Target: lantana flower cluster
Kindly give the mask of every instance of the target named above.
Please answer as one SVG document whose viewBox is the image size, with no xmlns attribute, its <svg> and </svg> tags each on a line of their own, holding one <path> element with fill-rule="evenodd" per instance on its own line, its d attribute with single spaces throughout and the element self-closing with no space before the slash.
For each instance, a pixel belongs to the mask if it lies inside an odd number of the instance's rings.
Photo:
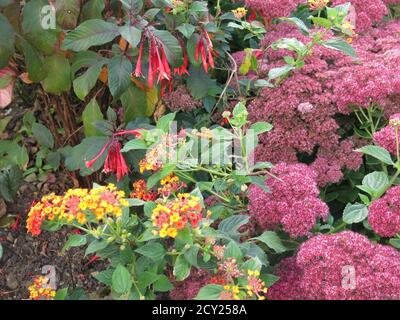
<svg viewBox="0 0 400 320">
<path fill-rule="evenodd" d="M 28 287 L 29 293 L 29 299 L 32 300 L 53 300 L 56 295 L 56 291 L 51 288 L 49 284 L 49 280 L 47 277 L 43 276 L 39 276 L 34 279 L 34 280 L 32 285 Z"/>
<path fill-rule="evenodd" d="M 146 154 L 144 159 L 139 162 L 139 169 L 140 173 L 144 173 L 146 171 L 157 171 L 162 168 L 164 164 L 176 159 L 176 147 L 186 139 L 182 136 L 173 134 L 164 134 L 160 139 Z"/>
<path fill-rule="evenodd" d="M 316 223 L 318 218 L 327 218 L 329 211 L 328 207 L 319 197 L 319 190 L 316 183 L 316 173 L 304 164 L 296 164 L 288 165 L 284 163 L 280 163 L 270 171 L 274 176 L 268 177 L 265 181 L 271 192 L 266 192 L 256 185 L 249 186 L 249 213 L 263 229 L 275 229 L 281 225 L 284 231 L 294 238 L 309 235 L 311 230 Z"/>
<path fill-rule="evenodd" d="M 392 237 L 399 233 L 400 233 L 400 186 L 396 186 L 391 188 L 387 191 L 385 196 L 372 202 L 372 203 L 369 207 L 368 221 L 375 233 L 383 237 Z"/>
<path fill-rule="evenodd" d="M 187 193 L 177 194 L 177 197 L 173 199 L 159 202 L 154 210 L 153 210 L 151 218 L 154 229 L 152 234 L 159 235 L 162 239 L 167 237 L 174 238 L 177 236 L 179 231 L 183 229 L 189 225 L 193 228 L 197 228 L 203 217 L 203 209 L 199 197 Z"/>
<path fill-rule="evenodd" d="M 296 163 L 305 155 L 311 166 L 318 174 L 318 185 L 322 187 L 328 184 L 340 182 L 343 177 L 342 169 L 357 170 L 362 163 L 362 155 L 354 151 L 358 146 L 359 141 L 355 137 L 341 136 L 339 119 L 352 113 L 354 108 L 368 108 L 374 104 L 384 109 L 384 116 L 388 117 L 399 112 L 400 98 L 400 36 L 398 32 L 400 25 L 398 19 L 370 29 L 354 38 L 352 45 L 356 50 L 358 62 L 337 51 L 321 47 L 315 47 L 311 56 L 307 58 L 305 66 L 293 72 L 279 87 L 263 89 L 260 95 L 249 105 L 249 118 L 251 122 L 267 121 L 273 124 L 274 129 L 260 137 L 260 143 L 256 150 L 256 160 L 261 161 Z M 306 43 L 311 39 L 302 34 L 292 25 L 280 23 L 267 33 L 262 43 L 264 48 L 268 48 L 272 43 L 281 38 L 296 38 Z M 264 56 L 258 58 L 259 70 L 259 77 L 264 77 L 271 68 L 282 65 L 283 57 L 292 54 L 285 50 L 266 49 Z M 239 59 L 244 55 L 235 55 Z"/>
<path fill-rule="evenodd" d="M 27 224 L 27 231 L 34 236 L 40 235 L 41 231 L 41 227 L 44 221 L 53 221 L 65 224 L 74 224 L 83 225 L 89 222 L 99 222 L 104 220 L 108 217 L 112 217 L 119 218 L 122 214 L 122 208 L 129 206 L 128 200 L 124 199 L 125 195 L 124 191 L 117 191 L 116 186 L 112 184 L 92 189 L 69 189 L 62 197 L 53 193 L 42 197 L 41 201 L 32 206 L 28 215 Z"/>
<path fill-rule="evenodd" d="M 133 189 L 131 193 L 130 192 L 130 197 L 133 198 L 146 201 L 154 201 L 159 197 L 163 197 L 168 198 L 172 194 L 177 192 L 183 188 L 186 187 L 186 183 L 180 180 L 180 178 L 174 174 L 171 174 L 166 177 L 160 180 L 160 186 L 156 191 L 152 190 L 148 190 L 147 184 L 144 179 L 139 179 L 133 183 Z"/>
<path fill-rule="evenodd" d="M 302 244 L 296 256 L 284 259 L 278 266 L 279 281 L 269 288 L 269 298 L 273 300 L 289 300 L 293 299 L 300 300 L 376 300 L 380 299 L 387 300 L 398 300 L 400 296 L 400 252 L 392 247 L 372 243 L 367 237 L 351 231 L 344 231 L 337 234 L 329 235 L 317 235 Z"/>
<path fill-rule="evenodd" d="M 218 261 L 218 269 L 216 275 L 213 276 L 210 281 L 211 284 L 218 284 L 223 286 L 223 290 L 220 295 L 220 300 L 247 300 L 256 298 L 258 300 L 265 300 L 268 290 L 265 285 L 264 281 L 259 278 L 260 274 L 259 270 L 241 270 L 236 259 L 229 257 L 224 259 L 225 251 L 225 246 L 215 245 L 213 247 L 214 255 Z"/>
<path fill-rule="evenodd" d="M 220 295 L 220 300 L 250 300 L 254 298 L 258 300 L 265 300 L 268 290 L 269 289 L 265 287 L 265 283 L 259 277 L 261 273 L 257 270 L 247 270 L 246 274 L 238 274 L 237 278 L 241 277 L 241 278 L 245 279 L 246 284 L 238 285 L 238 279 L 234 279 L 230 284 L 223 284 L 223 290 Z"/>
</svg>

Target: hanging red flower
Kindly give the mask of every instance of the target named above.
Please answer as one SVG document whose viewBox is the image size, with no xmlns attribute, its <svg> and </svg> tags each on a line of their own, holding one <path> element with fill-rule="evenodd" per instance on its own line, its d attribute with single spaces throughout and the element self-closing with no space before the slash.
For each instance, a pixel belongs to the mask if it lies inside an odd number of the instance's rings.
<svg viewBox="0 0 400 320">
<path fill-rule="evenodd" d="M 174 68 L 174 75 L 178 75 L 180 76 L 185 75 L 183 74 L 189 75 L 188 69 L 189 63 L 189 61 L 186 49 L 181 43 L 181 45 L 183 53 L 183 64 L 179 67 Z"/>
<path fill-rule="evenodd" d="M 111 138 L 103 147 L 100 151 L 93 159 L 89 161 L 85 161 L 85 164 L 88 169 L 90 169 L 104 153 L 107 149 L 107 154 L 104 165 L 103 172 L 108 173 L 116 173 L 117 181 L 120 181 L 121 178 L 129 173 L 129 169 L 123 156 L 121 152 L 121 144 L 118 138 L 120 136 L 130 134 L 134 135 L 138 138 L 141 134 L 136 130 L 124 130 L 113 134 Z"/>
<path fill-rule="evenodd" d="M 149 54 L 148 52 L 149 61 L 148 74 L 147 78 L 149 87 L 152 88 L 154 83 L 157 78 L 157 83 L 164 81 L 171 81 L 172 78 L 171 73 L 171 69 L 169 65 L 165 51 L 164 46 L 161 41 L 150 32 L 148 32 L 143 34 L 140 44 L 138 60 L 136 66 L 134 73 L 136 77 L 142 77 L 142 66 L 143 48 L 147 40 L 149 48 Z"/>
<path fill-rule="evenodd" d="M 199 40 L 196 46 L 195 56 L 195 60 L 200 63 L 200 57 L 201 59 L 202 65 L 205 72 L 208 73 L 208 69 L 210 66 L 213 70 L 215 67 L 214 59 L 212 54 L 216 54 L 214 51 L 212 42 L 208 33 L 206 30 L 202 30 L 200 34 Z"/>
</svg>

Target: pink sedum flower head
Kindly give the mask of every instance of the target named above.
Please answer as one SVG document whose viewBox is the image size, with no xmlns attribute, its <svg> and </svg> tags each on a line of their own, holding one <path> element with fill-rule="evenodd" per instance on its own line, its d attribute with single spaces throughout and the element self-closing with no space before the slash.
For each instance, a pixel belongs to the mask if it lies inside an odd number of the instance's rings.
<svg viewBox="0 0 400 320">
<path fill-rule="evenodd" d="M 197 295 L 201 288 L 206 285 L 210 283 L 211 275 L 207 271 L 199 269 L 192 269 L 191 274 L 188 278 L 181 282 L 173 281 L 175 287 L 170 293 L 170 298 L 173 300 L 193 300 Z"/>
<path fill-rule="evenodd" d="M 392 116 L 391 116 L 389 121 L 390 123 L 389 125 L 383 128 L 377 132 L 373 135 L 373 139 L 374 143 L 384 148 L 389 151 L 392 155 L 396 155 L 397 154 L 397 150 L 396 133 L 395 125 L 399 128 L 397 124 L 400 119 L 400 113 Z M 400 135 L 400 128 L 398 134 Z"/>
<path fill-rule="evenodd" d="M 256 10 L 264 17 L 270 21 L 276 18 L 282 17 L 289 16 L 292 11 L 296 10 L 298 4 L 306 2 L 308 0 L 282 0 L 278 1 L 274 0 L 245 0 L 245 6 Z"/>
<path fill-rule="evenodd" d="M 369 208 L 369 212 L 368 221 L 375 233 L 383 237 L 392 237 L 399 233 L 400 233 L 400 186 L 396 186 L 389 189 L 384 197 L 376 200 L 371 204 Z"/>
<path fill-rule="evenodd" d="M 266 193 L 258 186 L 254 185 L 250 187 L 249 194 L 249 211 L 251 216 L 257 221 L 259 225 L 265 229 L 274 229 L 281 225 L 284 231 L 294 238 L 309 235 L 318 218 L 327 218 L 329 211 L 327 205 L 319 199 L 319 191 L 316 182 L 316 176 L 315 172 L 304 164 L 294 164 L 288 165 L 284 163 L 280 163 L 270 171 L 279 178 L 269 177 L 265 182 L 272 192 Z"/>
<path fill-rule="evenodd" d="M 269 289 L 268 298 L 273 300 L 375 300 L 400 299 L 400 252 L 392 247 L 372 243 L 367 237 L 351 231 L 346 231 L 331 235 L 319 235 L 312 238 L 302 244 L 296 256 L 284 259 L 278 266 L 279 281 Z"/>
<path fill-rule="evenodd" d="M 276 88 L 264 88 L 259 96 L 252 101 L 248 109 L 250 122 L 267 121 L 273 124 L 274 129 L 260 136 L 260 143 L 256 150 L 256 161 L 297 163 L 300 154 L 310 156 L 310 166 L 318 174 L 317 181 L 320 187 L 340 182 L 343 177 L 343 169 L 357 170 L 362 163 L 362 155 L 354 151 L 357 147 L 354 137 L 343 139 L 340 135 L 340 125 L 338 119 L 351 113 L 353 107 L 367 108 L 373 103 L 383 108 L 385 118 L 400 111 L 400 32 L 400 21 L 394 20 L 374 27 L 353 39 L 352 45 L 356 50 L 359 62 L 355 62 L 349 57 L 337 51 L 319 47 L 314 48 L 312 56 L 308 57 L 304 67 L 296 71 Z M 262 47 L 267 48 L 275 41 L 283 37 L 293 37 L 306 42 L 310 40 L 290 24 L 281 23 L 273 26 L 262 41 Z M 271 68 L 282 65 L 283 57 L 292 54 L 284 50 L 266 49 L 266 53 L 258 59 L 260 77 L 265 76 Z M 236 58 L 239 63 L 243 55 L 237 54 Z"/>
</svg>

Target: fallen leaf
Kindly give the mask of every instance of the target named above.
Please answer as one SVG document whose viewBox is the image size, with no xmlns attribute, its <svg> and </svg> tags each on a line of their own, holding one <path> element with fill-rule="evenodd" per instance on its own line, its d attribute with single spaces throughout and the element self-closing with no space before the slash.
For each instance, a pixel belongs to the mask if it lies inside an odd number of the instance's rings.
<svg viewBox="0 0 400 320">
<path fill-rule="evenodd" d="M 9 105 L 12 101 L 14 96 L 13 91 L 13 90 L 15 83 L 15 73 L 11 68 L 7 67 L 6 67 L 1 70 L 0 71 L 0 78 L 11 75 L 13 78 L 11 82 L 5 87 L 0 89 L 0 108 L 4 108 Z"/>
</svg>

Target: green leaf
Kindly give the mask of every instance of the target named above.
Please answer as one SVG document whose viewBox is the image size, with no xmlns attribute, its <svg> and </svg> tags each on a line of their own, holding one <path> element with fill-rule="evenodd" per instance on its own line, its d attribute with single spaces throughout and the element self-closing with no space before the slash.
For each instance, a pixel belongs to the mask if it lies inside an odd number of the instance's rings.
<svg viewBox="0 0 400 320">
<path fill-rule="evenodd" d="M 179 255 L 176 260 L 174 266 L 173 270 L 173 274 L 175 277 L 177 281 L 182 281 L 186 279 L 190 274 L 191 266 L 189 262 L 185 259 L 184 255 Z"/>
<path fill-rule="evenodd" d="M 91 46 L 95 46 L 102 45 L 111 41 L 119 34 L 118 27 L 116 24 L 103 21 L 99 19 L 92 19 L 86 21 L 81 24 L 74 30 L 69 32 L 66 36 L 63 42 L 62 47 L 63 50 L 82 51 L 88 50 Z"/>
<path fill-rule="evenodd" d="M 174 287 L 166 275 L 159 275 L 159 278 L 154 282 L 153 286 L 153 290 L 156 292 L 167 292 L 171 291 Z"/>
<path fill-rule="evenodd" d="M 22 183 L 23 176 L 21 170 L 17 166 L 13 166 L 4 169 L 0 171 L 0 196 L 5 200 L 12 203 L 16 196 L 18 190 Z"/>
<path fill-rule="evenodd" d="M 369 155 L 381 161 L 386 164 L 390 165 L 394 165 L 394 163 L 389 152 L 385 149 L 381 147 L 372 145 L 368 145 L 361 148 L 356 151 L 361 152 L 367 155 Z"/>
<path fill-rule="evenodd" d="M 84 100 L 90 91 L 95 85 L 98 79 L 101 72 L 103 66 L 105 62 L 101 62 L 93 65 L 88 68 L 84 73 L 73 81 L 73 85 L 74 91 L 78 98 L 82 100 Z"/>
<path fill-rule="evenodd" d="M 136 86 L 131 82 L 125 92 L 121 96 L 121 101 L 124 111 L 124 119 L 125 123 L 128 123 L 136 118 L 141 117 L 149 117 L 154 113 L 155 107 L 158 101 L 158 90 L 155 86 L 151 89 L 147 91 L 141 89 Z"/>
<path fill-rule="evenodd" d="M 220 296 L 224 289 L 222 285 L 210 284 L 211 285 L 207 285 L 202 288 L 201 288 L 199 292 L 195 298 L 195 300 L 220 300 Z"/>
<path fill-rule="evenodd" d="M 287 251 L 287 248 L 282 244 L 281 240 L 277 234 L 275 233 L 277 232 L 269 231 L 265 231 L 263 234 L 258 237 L 252 238 L 262 242 L 275 251 L 275 252 L 280 253 Z"/>
<path fill-rule="evenodd" d="M 268 76 L 270 80 L 272 80 L 278 78 L 287 74 L 294 69 L 294 66 L 290 65 L 284 65 L 286 66 L 274 68 L 269 71 Z"/>
<path fill-rule="evenodd" d="M 268 288 L 272 286 L 274 284 L 279 280 L 279 277 L 275 275 L 271 274 L 267 274 L 265 275 L 261 275 L 260 277 L 264 282 L 266 287 Z"/>
<path fill-rule="evenodd" d="M 295 38 L 282 38 L 272 44 L 272 47 L 274 50 L 279 49 L 285 49 L 296 52 L 300 55 L 305 53 L 307 51 L 307 47 L 300 41 Z"/>
<path fill-rule="evenodd" d="M 362 182 L 363 186 L 367 187 L 373 193 L 370 195 L 377 193 L 384 188 L 389 184 L 389 180 L 388 175 L 384 172 L 380 172 L 376 171 L 369 174 L 364 177 Z"/>
<path fill-rule="evenodd" d="M 53 169 L 57 170 L 59 167 L 61 160 L 61 153 L 57 151 L 51 151 L 53 152 L 49 152 L 46 157 L 46 163 L 52 167 Z"/>
<path fill-rule="evenodd" d="M 139 14 L 143 7 L 143 0 L 126 0 L 122 1 L 122 3 L 125 9 L 127 9 L 131 15 L 135 15 Z"/>
<path fill-rule="evenodd" d="M 66 250 L 70 249 L 72 247 L 79 247 L 87 244 L 87 239 L 86 235 L 72 234 L 71 234 L 68 239 L 61 251 L 62 254 L 64 254 Z"/>
<path fill-rule="evenodd" d="M 296 25 L 305 35 L 309 35 L 309 29 L 304 22 L 300 19 L 296 17 L 291 17 L 289 18 L 280 18 L 280 20 L 288 22 Z"/>
<path fill-rule="evenodd" d="M 114 98 L 118 98 L 128 87 L 131 82 L 130 76 L 132 71 L 132 65 L 128 58 L 122 55 L 118 55 L 113 57 L 110 62 L 108 66 L 108 75 L 109 87 L 110 91 Z"/>
<path fill-rule="evenodd" d="M 191 246 L 184 254 L 185 258 L 191 265 L 196 266 L 197 266 L 198 255 L 199 251 L 199 247 L 197 246 Z"/>
<path fill-rule="evenodd" d="M 240 237 L 240 233 L 238 232 L 239 228 L 245 225 L 249 222 L 249 216 L 245 215 L 235 215 L 229 217 L 225 219 L 219 224 L 218 229 L 221 233 L 233 239 L 237 239 Z"/>
<path fill-rule="evenodd" d="M 149 242 L 135 250 L 135 252 L 136 252 L 146 257 L 147 257 L 156 262 L 159 261 L 163 259 L 165 255 L 165 250 L 163 246 L 160 243 L 156 242 Z"/>
<path fill-rule="evenodd" d="M 128 141 L 121 150 L 121 152 L 128 152 L 132 150 L 146 150 L 147 148 L 147 144 L 142 140 L 138 139 L 134 139 L 129 141 Z"/>
<path fill-rule="evenodd" d="M 239 246 L 236 242 L 236 241 L 231 240 L 229 243 L 226 247 L 224 253 L 224 258 L 233 258 L 239 261 L 239 260 L 243 258 L 243 254 Z"/>
<path fill-rule="evenodd" d="M 359 223 L 366 219 L 368 215 L 368 208 L 366 205 L 358 203 L 354 203 L 356 204 L 347 204 L 344 210 L 343 215 L 343 221 L 347 224 Z"/>
<path fill-rule="evenodd" d="M 105 4 L 104 0 L 88 0 L 83 6 L 82 13 L 83 21 L 89 20 L 92 19 L 102 19 L 102 13 L 105 8 Z"/>
<path fill-rule="evenodd" d="M 54 300 L 65 300 L 67 298 L 68 292 L 68 288 L 63 288 L 58 290 L 57 290 L 56 294 L 54 298 Z"/>
<path fill-rule="evenodd" d="M 251 125 L 250 130 L 254 130 L 257 135 L 263 134 L 263 133 L 271 131 L 273 127 L 270 123 L 264 122 L 258 122 Z"/>
<path fill-rule="evenodd" d="M 24 34 L 24 38 L 30 42 L 33 46 L 41 52 L 47 55 L 50 55 L 54 53 L 56 44 L 59 39 L 60 29 L 55 25 L 53 25 L 53 13 L 49 5 L 48 0 L 31 0 L 24 5 L 22 13 L 22 27 Z M 56 27 L 56 29 L 52 28 Z"/>
<path fill-rule="evenodd" d="M 119 264 L 113 273 L 112 278 L 112 289 L 116 292 L 120 294 L 126 293 L 131 290 L 132 284 L 132 278 L 130 273 L 129 272 L 123 265 Z"/>
<path fill-rule="evenodd" d="M 8 61 L 11 56 L 14 52 L 15 32 L 5 16 L 4 15 L 0 13 L 0 31 L 1 29 L 0 36 L 0 70 L 8 65 Z"/>
<path fill-rule="evenodd" d="M 26 69 L 29 75 L 29 79 L 34 82 L 38 82 L 42 80 L 46 77 L 46 75 L 43 64 L 43 59 L 39 52 L 30 44 L 26 41 L 22 41 L 21 45 L 23 49 L 25 60 L 26 65 Z"/>
<path fill-rule="evenodd" d="M 252 183 L 260 187 L 264 192 L 269 193 L 270 191 L 270 190 L 266 184 L 265 181 L 265 177 L 257 176 L 251 176 L 250 178 Z"/>
<path fill-rule="evenodd" d="M 161 117 L 157 122 L 157 128 L 163 131 L 164 133 L 168 133 L 169 130 L 172 122 L 175 119 L 176 113 L 169 113 Z"/>
<path fill-rule="evenodd" d="M 190 39 L 190 38 L 194 32 L 195 31 L 195 27 L 193 25 L 186 23 L 185 23 L 175 28 L 179 31 L 188 39 Z"/>
<path fill-rule="evenodd" d="M 93 98 L 86 106 L 82 114 L 82 118 L 84 129 L 85 135 L 86 137 L 103 135 L 95 126 L 95 122 L 101 120 L 103 120 L 103 115 L 98 104 L 96 100 L 96 98 Z"/>
<path fill-rule="evenodd" d="M 389 244 L 397 249 L 400 249 L 400 239 L 390 239 L 389 242 Z"/>
<path fill-rule="evenodd" d="M 159 276 L 153 272 L 145 271 L 146 272 L 142 272 L 138 273 L 137 277 L 138 283 L 138 287 L 142 290 L 146 290 L 147 287 L 157 281 Z"/>
<path fill-rule="evenodd" d="M 107 241 L 106 241 L 102 239 L 98 240 L 99 239 L 96 239 L 90 243 L 87 248 L 85 252 L 85 255 L 88 255 L 94 253 L 107 247 L 108 244 Z"/>
<path fill-rule="evenodd" d="M 59 95 L 63 92 L 69 91 L 71 86 L 71 70 L 69 62 L 67 58 L 61 53 L 58 53 L 48 57 L 44 61 L 44 65 L 43 69 L 46 75 L 46 76 L 42 82 L 42 84 L 46 92 L 55 94 Z"/>
<path fill-rule="evenodd" d="M 311 17 L 312 22 L 316 25 L 322 26 L 323 27 L 327 29 L 330 29 L 332 27 L 332 23 L 329 19 L 318 17 Z"/>
<path fill-rule="evenodd" d="M 2 259 L 3 253 L 3 247 L 1 243 L 0 244 L 0 261 Z"/>
<path fill-rule="evenodd" d="M 139 29 L 131 25 L 124 25 L 126 26 L 119 27 L 119 31 L 122 37 L 134 48 L 138 45 L 141 39 L 142 33 L 143 32 Z"/>
<path fill-rule="evenodd" d="M 162 170 L 160 170 L 155 173 L 151 176 L 150 177 L 147 182 L 147 188 L 150 189 L 154 186 L 161 180 L 168 176 L 169 175 L 175 170 L 176 166 L 175 164 L 167 164 L 163 166 Z"/>
<path fill-rule="evenodd" d="M 187 85 L 194 99 L 199 100 L 205 98 L 210 90 L 216 87 L 218 88 L 216 80 L 210 78 L 210 76 L 204 72 L 202 68 L 191 65 L 189 69 L 190 76 L 187 79 Z"/>
<path fill-rule="evenodd" d="M 344 53 L 354 58 L 358 58 L 355 50 L 349 43 L 342 39 L 330 39 L 328 40 L 323 42 L 322 45 L 327 48 L 333 49 Z"/>
<path fill-rule="evenodd" d="M 51 150 L 54 146 L 54 139 L 49 129 L 45 126 L 39 123 L 34 123 L 32 126 L 32 132 L 34 137 L 38 142 L 40 145 L 45 147 Z"/>
<path fill-rule="evenodd" d="M 93 272 L 92 275 L 94 278 L 100 282 L 109 286 L 112 286 L 112 276 L 115 270 L 110 268 L 100 272 Z"/>
</svg>

